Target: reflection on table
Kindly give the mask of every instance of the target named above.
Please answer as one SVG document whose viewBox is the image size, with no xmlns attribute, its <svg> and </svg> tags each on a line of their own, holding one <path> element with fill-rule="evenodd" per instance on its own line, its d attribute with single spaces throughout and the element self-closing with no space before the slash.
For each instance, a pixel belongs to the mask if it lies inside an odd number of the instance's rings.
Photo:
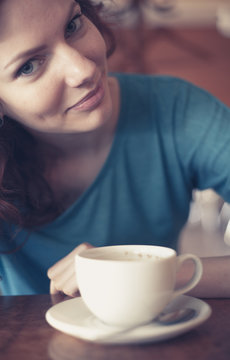
<svg viewBox="0 0 230 360">
<path fill-rule="evenodd" d="M 154 344 L 142 345 L 102 345 L 86 342 L 64 334 L 56 330 L 49 326 L 45 319 L 45 313 L 53 304 L 64 300 L 64 298 L 52 297 L 48 295 L 39 295 L 35 296 L 22 296 L 0 297 L 0 349 L 1 359 L 8 360 L 22 359 L 37 360 L 74 360 L 79 359 L 102 360 L 133 359 L 131 360 L 174 359 L 182 360 L 197 359 L 207 360 L 214 359 L 228 360 L 230 352 L 230 320 L 229 316 L 230 310 L 230 300 L 226 299 L 213 299 L 205 300 L 212 308 L 212 315 L 206 322 L 189 332 L 176 338 Z"/>
</svg>

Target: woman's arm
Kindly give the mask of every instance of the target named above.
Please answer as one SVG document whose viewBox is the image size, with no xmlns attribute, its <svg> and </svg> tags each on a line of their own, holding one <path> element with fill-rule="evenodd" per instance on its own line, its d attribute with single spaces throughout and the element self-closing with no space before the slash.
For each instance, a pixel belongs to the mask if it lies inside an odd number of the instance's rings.
<svg viewBox="0 0 230 360">
<path fill-rule="evenodd" d="M 203 275 L 198 285 L 192 290 L 188 294 L 193 296 L 207 298 L 223 298 L 230 297 L 230 256 L 220 256 L 218 257 L 209 257 L 201 258 L 203 266 Z M 183 270 L 178 272 L 178 279 L 177 286 L 180 286 L 190 278 L 191 278 L 193 271 L 193 264 L 188 261 L 183 266 Z"/>
</svg>

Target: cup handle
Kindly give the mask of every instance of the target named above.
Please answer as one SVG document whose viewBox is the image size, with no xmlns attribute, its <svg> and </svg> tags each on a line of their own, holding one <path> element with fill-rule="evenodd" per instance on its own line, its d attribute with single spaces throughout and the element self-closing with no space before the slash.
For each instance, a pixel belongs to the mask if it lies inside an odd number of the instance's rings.
<svg viewBox="0 0 230 360">
<path fill-rule="evenodd" d="M 177 272 L 181 266 L 184 262 L 188 260 L 192 260 L 195 266 L 194 272 L 192 278 L 185 284 L 181 287 L 174 291 L 173 296 L 173 298 L 178 296 L 187 292 L 196 286 L 200 280 L 202 276 L 203 272 L 203 268 L 201 260 L 196 255 L 190 254 L 183 254 L 177 256 Z"/>
</svg>

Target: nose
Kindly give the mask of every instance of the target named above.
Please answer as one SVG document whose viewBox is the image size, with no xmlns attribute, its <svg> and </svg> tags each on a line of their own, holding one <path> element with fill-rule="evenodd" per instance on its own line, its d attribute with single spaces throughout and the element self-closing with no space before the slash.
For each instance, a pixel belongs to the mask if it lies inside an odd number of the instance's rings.
<svg viewBox="0 0 230 360">
<path fill-rule="evenodd" d="M 73 48 L 66 43 L 60 50 L 59 54 L 60 64 L 59 74 L 64 74 L 64 80 L 67 85 L 71 87 L 81 87 L 87 84 L 94 83 L 95 77 L 96 77 L 97 67 L 95 62 L 81 52 Z"/>
</svg>

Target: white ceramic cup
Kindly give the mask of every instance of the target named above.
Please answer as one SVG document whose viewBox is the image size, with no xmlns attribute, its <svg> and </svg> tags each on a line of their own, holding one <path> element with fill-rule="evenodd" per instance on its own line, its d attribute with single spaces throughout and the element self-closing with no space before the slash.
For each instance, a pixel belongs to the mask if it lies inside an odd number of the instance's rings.
<svg viewBox="0 0 230 360">
<path fill-rule="evenodd" d="M 202 264 L 200 260 L 197 256 L 190 254 L 177 255 L 173 249 L 157 246 L 133 245 L 124 245 L 120 246 L 111 246 L 88 249 L 83 251 L 75 257 L 77 283 L 83 300 L 91 312 L 104 323 L 122 328 L 135 326 L 150 322 L 158 315 L 173 298 L 190 290 L 198 283 L 202 275 Z M 192 277 L 187 283 L 175 291 L 176 274 L 180 266 L 187 260 L 192 260 L 194 264 L 194 272 Z"/>
</svg>

